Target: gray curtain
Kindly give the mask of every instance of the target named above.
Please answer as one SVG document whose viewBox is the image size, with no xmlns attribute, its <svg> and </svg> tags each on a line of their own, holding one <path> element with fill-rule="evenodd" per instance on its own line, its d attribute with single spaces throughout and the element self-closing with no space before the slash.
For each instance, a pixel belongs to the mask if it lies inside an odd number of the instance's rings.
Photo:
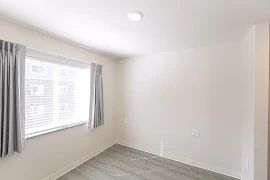
<svg viewBox="0 0 270 180">
<path fill-rule="evenodd" d="M 25 104 L 24 99 L 24 91 L 25 57 L 26 47 L 18 44 L 13 43 L 0 40 L 0 93 L 1 97 L 0 102 L 0 157 L 4 157 L 12 154 L 15 152 L 21 153 L 23 151 L 24 139 L 24 108 Z"/>
<path fill-rule="evenodd" d="M 93 129 L 100 126 L 104 124 L 104 117 L 103 98 L 103 89 L 102 70 L 102 66 L 94 63 L 91 64 L 90 73 L 91 71 L 90 76 L 91 81 L 90 84 L 90 101 L 89 120 L 88 127 L 91 129 Z"/>
</svg>

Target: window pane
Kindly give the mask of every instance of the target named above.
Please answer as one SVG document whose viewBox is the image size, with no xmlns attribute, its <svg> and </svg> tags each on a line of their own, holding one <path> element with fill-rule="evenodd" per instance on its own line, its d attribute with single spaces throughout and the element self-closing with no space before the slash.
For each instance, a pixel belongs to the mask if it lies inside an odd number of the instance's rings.
<svg viewBox="0 0 270 180">
<path fill-rule="evenodd" d="M 88 120 L 89 109 L 90 81 L 90 73 L 89 69 L 85 69 L 52 63 L 29 59 L 26 59 L 25 92 L 25 102 L 26 134 L 29 134 L 62 126 Z"/>
</svg>

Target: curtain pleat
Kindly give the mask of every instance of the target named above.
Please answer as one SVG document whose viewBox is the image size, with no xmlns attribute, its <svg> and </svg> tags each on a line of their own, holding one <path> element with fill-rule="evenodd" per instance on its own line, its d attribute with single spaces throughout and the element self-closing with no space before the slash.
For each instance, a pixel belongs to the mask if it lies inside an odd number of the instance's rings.
<svg viewBox="0 0 270 180">
<path fill-rule="evenodd" d="M 15 152 L 21 153 L 23 151 L 24 141 L 24 102 L 24 79 L 25 57 L 26 47 L 18 44 L 13 43 L 0 40 L 0 93 L 1 97 L 0 102 L 0 157 L 4 157 L 12 154 Z"/>
<path fill-rule="evenodd" d="M 102 66 L 94 63 L 92 63 L 91 66 L 90 73 L 91 71 L 90 76 L 91 81 L 90 84 L 90 101 L 89 120 L 88 127 L 91 129 L 93 129 L 100 126 L 104 124 L 104 116 L 103 97 L 103 89 L 102 70 Z"/>
</svg>

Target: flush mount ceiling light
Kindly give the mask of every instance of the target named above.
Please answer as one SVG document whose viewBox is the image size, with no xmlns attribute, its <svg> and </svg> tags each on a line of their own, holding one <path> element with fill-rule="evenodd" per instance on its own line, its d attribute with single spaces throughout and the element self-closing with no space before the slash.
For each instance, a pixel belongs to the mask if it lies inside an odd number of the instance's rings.
<svg viewBox="0 0 270 180">
<path fill-rule="evenodd" d="M 143 13 L 139 11 L 136 10 L 136 11 L 129 12 L 127 15 L 128 18 L 133 21 L 138 21 L 142 19 L 143 15 Z"/>
</svg>

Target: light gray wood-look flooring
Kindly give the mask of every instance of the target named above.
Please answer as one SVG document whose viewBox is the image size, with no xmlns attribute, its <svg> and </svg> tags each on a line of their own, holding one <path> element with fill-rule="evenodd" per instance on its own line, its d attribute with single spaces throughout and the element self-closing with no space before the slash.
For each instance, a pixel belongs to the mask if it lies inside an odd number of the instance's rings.
<svg viewBox="0 0 270 180">
<path fill-rule="evenodd" d="M 100 154 L 81 165 L 59 178 L 56 180 L 237 180 L 234 178 L 228 177 L 220 174 L 198 168 L 181 163 L 157 156 L 137 150 L 131 148 L 116 144 Z"/>
</svg>

